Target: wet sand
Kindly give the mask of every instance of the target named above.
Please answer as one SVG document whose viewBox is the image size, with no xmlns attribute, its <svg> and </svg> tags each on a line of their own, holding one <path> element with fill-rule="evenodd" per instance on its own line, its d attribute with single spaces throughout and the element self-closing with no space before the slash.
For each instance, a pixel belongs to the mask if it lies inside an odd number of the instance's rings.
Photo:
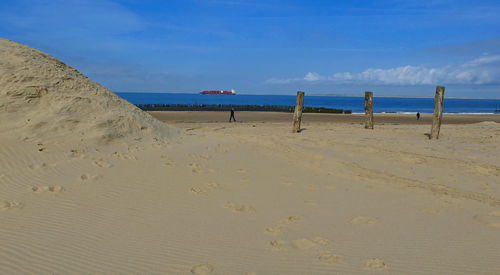
<svg viewBox="0 0 500 275">
<path fill-rule="evenodd" d="M 149 113 L 159 120 L 170 123 L 211 123 L 228 121 L 230 113 L 226 112 L 198 111 L 153 111 Z M 237 122 L 250 123 L 281 122 L 292 121 L 293 113 L 267 112 L 236 112 L 236 116 Z M 432 124 L 432 114 L 422 114 L 420 120 L 417 120 L 415 115 L 409 114 L 375 114 L 374 119 L 376 124 Z M 347 123 L 364 123 L 364 115 L 360 114 L 326 114 L 306 113 L 303 117 L 303 123 L 312 122 Z M 500 115 L 473 115 L 451 114 L 445 114 L 443 117 L 443 124 L 467 124 L 488 121 L 500 122 Z"/>
</svg>

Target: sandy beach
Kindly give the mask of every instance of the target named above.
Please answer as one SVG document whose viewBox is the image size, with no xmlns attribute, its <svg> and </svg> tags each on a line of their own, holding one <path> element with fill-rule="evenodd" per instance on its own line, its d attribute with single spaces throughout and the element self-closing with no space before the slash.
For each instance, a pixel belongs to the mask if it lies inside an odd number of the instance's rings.
<svg viewBox="0 0 500 275">
<path fill-rule="evenodd" d="M 0 39 L 0 55 L 9 57 L 0 68 L 0 274 L 40 273 L 45 274 L 117 273 L 152 274 L 500 274 L 500 116 L 445 116 L 439 140 L 429 140 L 425 134 L 430 131 L 429 115 L 417 122 L 413 115 L 376 115 L 374 130 L 363 129 L 360 115 L 304 115 L 302 133 L 291 133 L 291 114 L 236 112 L 237 123 L 227 123 L 228 113 L 182 112 L 152 112 L 161 122 L 120 99 L 111 92 L 61 62 L 30 48 Z"/>
<path fill-rule="evenodd" d="M 379 125 L 372 131 L 363 129 L 360 125 L 305 122 L 307 130 L 299 134 L 290 134 L 290 123 L 271 122 L 255 124 L 233 123 L 173 123 L 187 133 L 180 141 L 165 145 L 73 147 L 66 144 L 44 144 L 46 150 L 39 152 L 36 144 L 1 138 L 2 193 L 0 267 L 1 273 L 35 272 L 62 273 L 103 272 L 189 274 L 402 274 L 499 274 L 500 268 L 498 261 L 500 218 L 500 163 L 499 158 L 500 124 L 489 122 L 473 124 L 443 125 L 441 140 L 430 142 L 424 134 L 429 130 L 427 125 Z"/>
<path fill-rule="evenodd" d="M 200 123 L 227 122 L 229 118 L 229 112 L 191 111 L 151 111 L 150 114 L 160 120 L 169 123 L 197 122 Z M 422 114 L 418 121 L 415 115 L 411 114 L 374 114 L 374 119 L 377 124 L 402 124 L 431 125 L 432 121 L 432 114 Z M 329 114 L 305 113 L 302 120 L 307 124 L 308 122 L 321 123 L 355 123 L 364 124 L 364 114 Z M 262 122 L 260 123 L 279 122 L 286 123 L 291 121 L 292 114 L 288 113 L 274 112 L 250 112 L 245 111 L 236 113 L 239 122 L 247 123 Z M 489 121 L 500 122 L 500 115 L 491 114 L 479 115 L 449 114 L 444 114 L 443 124 L 468 124 Z"/>
</svg>

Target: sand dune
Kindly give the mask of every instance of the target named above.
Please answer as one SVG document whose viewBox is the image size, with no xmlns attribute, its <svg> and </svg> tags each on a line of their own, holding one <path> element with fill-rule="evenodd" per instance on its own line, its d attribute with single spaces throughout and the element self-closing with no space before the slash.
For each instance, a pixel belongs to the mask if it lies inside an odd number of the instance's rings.
<svg viewBox="0 0 500 275">
<path fill-rule="evenodd" d="M 0 38 L 0 107 L 2 131 L 16 132 L 20 138 L 33 140 L 41 138 L 89 140 L 103 142 L 111 142 L 123 138 L 139 139 L 144 138 L 166 141 L 178 135 L 176 129 L 159 122 L 129 103 L 119 98 L 115 94 L 98 84 L 90 80 L 79 72 L 56 59 L 35 49 Z"/>
<path fill-rule="evenodd" d="M 73 92 L 84 98 L 85 90 L 68 90 L 69 98 L 58 84 L 48 85 L 40 98 L 12 97 L 12 87 L 0 91 L 1 112 L 0 139 L 0 274 L 42 273 L 59 274 L 104 273 L 218 274 L 500 274 L 500 231 L 500 123 L 490 122 L 461 125 L 443 125 L 440 139 L 430 141 L 424 134 L 429 131 L 428 125 L 386 124 L 367 131 L 359 124 L 304 121 L 305 130 L 298 134 L 290 134 L 291 122 L 241 123 L 175 123 L 175 128 L 184 129 L 184 135 L 130 106 L 96 84 L 81 80 L 96 89 L 85 106 L 66 113 L 64 106 L 74 106 Z M 25 51 L 42 54 L 11 42 L 1 41 L 2 57 L 6 47 L 20 47 Z M 104 112 L 103 117 L 76 123 L 67 121 L 76 117 L 80 122 L 93 113 Z M 9 77 L 2 60 L 0 79 L 4 84 Z M 36 126 L 25 122 L 28 118 L 45 124 Z M 125 116 L 122 120 L 106 123 L 118 114 Z M 90 133 L 82 138 L 78 135 L 81 128 Z"/>
</svg>

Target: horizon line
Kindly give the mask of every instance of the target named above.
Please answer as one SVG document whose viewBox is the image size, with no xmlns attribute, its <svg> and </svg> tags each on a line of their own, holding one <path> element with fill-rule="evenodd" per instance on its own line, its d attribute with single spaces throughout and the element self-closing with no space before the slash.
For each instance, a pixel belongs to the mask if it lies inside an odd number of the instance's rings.
<svg viewBox="0 0 500 275">
<path fill-rule="evenodd" d="M 374 95 L 374 97 L 383 98 L 434 98 L 434 96 L 420 96 L 388 95 Z M 364 95 L 342 94 L 317 94 L 319 93 L 307 94 L 306 92 L 306 96 L 320 96 L 343 97 L 364 97 Z M 186 92 L 118 92 L 118 91 L 114 93 L 133 93 L 156 94 L 198 94 L 200 93 Z M 465 97 L 461 96 L 449 97 L 445 96 L 445 98 L 452 99 L 477 99 L 496 100 L 500 100 L 500 98 L 484 97 Z M 291 96 L 295 96 L 295 94 L 291 94 L 269 93 L 238 93 L 235 95 L 274 95 Z"/>
</svg>

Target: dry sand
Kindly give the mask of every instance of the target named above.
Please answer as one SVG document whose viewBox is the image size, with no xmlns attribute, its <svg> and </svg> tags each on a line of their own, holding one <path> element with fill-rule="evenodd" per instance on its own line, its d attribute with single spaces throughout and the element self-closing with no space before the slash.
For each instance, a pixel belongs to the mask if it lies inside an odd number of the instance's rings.
<svg viewBox="0 0 500 275">
<path fill-rule="evenodd" d="M 112 130 L 93 127 L 95 121 L 85 117 L 90 128 L 98 131 L 82 141 L 74 131 L 61 130 L 57 136 L 20 124 L 0 124 L 0 274 L 36 273 L 59 274 L 86 273 L 240 274 L 500 274 L 500 123 L 443 124 L 440 140 L 427 140 L 428 125 L 395 124 L 376 125 L 375 130 L 366 130 L 358 124 L 304 120 L 305 131 L 293 135 L 290 121 L 241 123 L 187 121 L 170 123 L 185 131 L 181 135 L 174 128 L 150 127 L 148 132 L 131 126 L 153 121 L 149 116 L 139 115 L 124 129 L 134 129 L 104 144 L 99 136 Z M 42 118 L 47 115 L 42 108 L 36 112 L 8 114 L 11 119 L 25 120 L 28 114 Z M 155 138 L 163 128 L 177 133 L 159 143 Z M 0 111 L 0 117 L 6 114 L 5 105 Z M 59 120 L 47 121 L 56 127 Z M 0 101 L 7 96 L 0 91 Z M 95 101 L 105 100 L 97 94 Z M 119 113 L 128 114 L 124 107 Z"/>
<path fill-rule="evenodd" d="M 58 60 L 32 48 L 0 38 L 0 120 L 1 130 L 9 131 L 11 135 L 17 135 L 24 140 L 64 140 L 73 139 L 84 142 L 112 143 L 124 138 L 139 140 L 144 138 L 149 140 L 153 139 L 160 142 L 170 140 L 179 134 L 177 130 L 155 119 L 100 85 L 90 80 L 82 74 Z"/>
</svg>

